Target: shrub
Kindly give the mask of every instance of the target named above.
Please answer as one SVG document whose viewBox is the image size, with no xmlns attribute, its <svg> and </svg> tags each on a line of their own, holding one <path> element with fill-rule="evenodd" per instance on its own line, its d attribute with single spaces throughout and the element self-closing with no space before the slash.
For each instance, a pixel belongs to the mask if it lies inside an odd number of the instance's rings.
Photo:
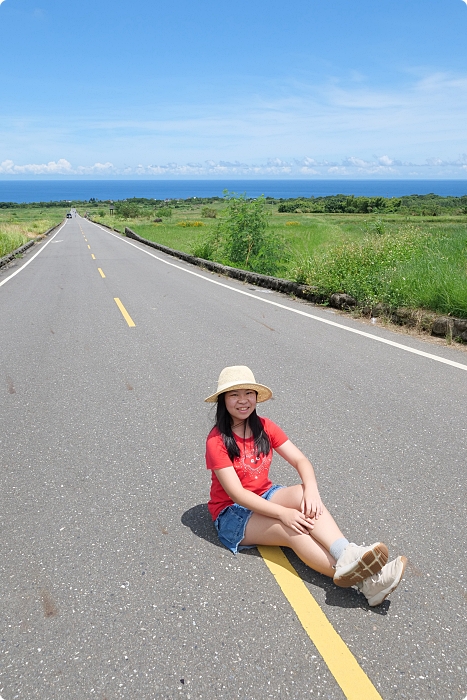
<svg viewBox="0 0 467 700">
<path fill-rule="evenodd" d="M 380 236 L 386 232 L 385 224 L 383 220 L 379 218 L 369 222 L 365 220 L 363 229 L 367 234 Z"/>
<path fill-rule="evenodd" d="M 172 215 L 172 208 L 170 207 L 161 207 L 155 211 L 155 215 L 158 217 L 171 217 Z"/>
<path fill-rule="evenodd" d="M 299 207 L 299 203 L 296 201 L 291 201 L 293 202 L 289 202 L 281 203 L 278 207 L 278 213 L 296 213 L 296 209 Z"/>
<path fill-rule="evenodd" d="M 372 232 L 373 230 L 376 235 L 382 235 L 385 233 L 385 229 L 384 222 L 379 218 L 373 222 L 372 227 Z"/>
<path fill-rule="evenodd" d="M 195 242 L 191 249 L 191 253 L 196 257 L 211 261 L 224 262 L 222 251 L 222 242 L 220 237 L 218 227 L 210 231 Z"/>
<path fill-rule="evenodd" d="M 201 216 L 204 218 L 215 218 L 217 217 L 217 213 L 216 209 L 206 206 L 201 209 Z"/>
</svg>

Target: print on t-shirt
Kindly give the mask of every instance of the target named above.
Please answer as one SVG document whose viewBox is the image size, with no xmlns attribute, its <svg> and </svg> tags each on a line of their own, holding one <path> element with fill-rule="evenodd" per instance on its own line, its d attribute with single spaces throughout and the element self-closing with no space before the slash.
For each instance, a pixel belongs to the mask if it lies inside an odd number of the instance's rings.
<svg viewBox="0 0 467 700">
<path fill-rule="evenodd" d="M 237 473 L 242 472 L 245 476 L 248 475 L 257 479 L 260 474 L 264 471 L 268 471 L 272 460 L 272 449 L 267 456 L 261 454 L 256 456 L 254 442 L 250 440 L 250 446 L 245 446 L 244 450 L 241 446 L 241 456 L 234 458 L 234 467 Z"/>
</svg>

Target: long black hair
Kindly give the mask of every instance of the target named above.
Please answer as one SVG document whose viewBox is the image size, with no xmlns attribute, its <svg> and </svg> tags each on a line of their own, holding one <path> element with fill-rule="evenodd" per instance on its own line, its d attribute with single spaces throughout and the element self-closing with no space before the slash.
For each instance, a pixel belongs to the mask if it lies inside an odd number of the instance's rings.
<svg viewBox="0 0 467 700">
<path fill-rule="evenodd" d="M 240 450 L 232 431 L 232 418 L 226 407 L 225 400 L 225 393 L 218 395 L 217 402 L 216 420 L 215 424 L 220 433 L 230 459 L 233 461 L 235 457 L 241 457 Z M 253 434 L 256 456 L 269 454 L 271 448 L 270 441 L 257 414 L 255 409 L 246 420 Z"/>
</svg>

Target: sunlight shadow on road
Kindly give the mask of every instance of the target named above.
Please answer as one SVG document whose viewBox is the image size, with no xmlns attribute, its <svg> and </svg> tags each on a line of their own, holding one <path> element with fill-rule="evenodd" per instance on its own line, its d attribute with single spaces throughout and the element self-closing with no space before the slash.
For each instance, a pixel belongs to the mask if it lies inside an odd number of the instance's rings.
<svg viewBox="0 0 467 700">
<path fill-rule="evenodd" d="M 226 548 L 219 542 L 206 502 L 195 506 L 184 512 L 181 518 L 181 521 L 183 525 L 190 528 L 194 535 L 202 539 L 223 549 Z"/>
<path fill-rule="evenodd" d="M 345 589 L 335 586 L 331 579 L 314 571 L 305 565 L 291 549 L 283 548 L 285 554 L 301 579 L 307 584 L 322 588 L 326 594 L 325 604 L 332 607 L 338 607 L 350 609 L 361 609 L 382 616 L 386 616 L 390 606 L 390 600 L 385 600 L 382 605 L 375 607 L 368 606 L 366 599 L 353 588 L 349 588 Z M 313 592 L 312 587 L 309 591 Z"/>
<path fill-rule="evenodd" d="M 370 608 L 363 597 L 354 589 L 343 589 L 335 586 L 331 579 L 316 572 L 305 565 L 295 554 L 291 549 L 283 548 L 284 552 L 300 577 L 306 584 L 310 584 L 310 592 L 313 592 L 313 586 L 323 589 L 325 593 L 325 604 L 329 606 L 353 609 L 357 608 L 383 616 L 387 615 L 391 602 L 387 600 L 378 607 Z M 190 528 L 194 535 L 212 544 L 225 550 L 224 546 L 219 542 L 206 502 L 193 507 L 183 513 L 181 520 L 183 525 Z M 262 557 L 255 547 L 254 549 L 240 551 L 237 556 L 249 556 Z"/>
</svg>

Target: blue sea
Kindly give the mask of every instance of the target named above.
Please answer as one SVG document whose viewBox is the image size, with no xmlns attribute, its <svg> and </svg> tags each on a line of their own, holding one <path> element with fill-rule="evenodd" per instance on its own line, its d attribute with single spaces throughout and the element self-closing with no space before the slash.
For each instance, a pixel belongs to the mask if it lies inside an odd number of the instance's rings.
<svg viewBox="0 0 467 700">
<path fill-rule="evenodd" d="M 230 192 L 245 193 L 249 198 L 263 195 L 275 198 L 315 197 L 342 194 L 360 196 L 370 196 L 397 197 L 414 194 L 427 194 L 432 193 L 443 196 L 462 196 L 467 194 L 467 180 L 223 180 L 65 180 L 0 180 L 0 202 L 14 202 L 18 203 L 60 201 L 87 201 L 91 198 L 115 201 L 135 197 L 161 199 L 185 199 L 193 197 L 222 197 L 224 189 Z"/>
</svg>

